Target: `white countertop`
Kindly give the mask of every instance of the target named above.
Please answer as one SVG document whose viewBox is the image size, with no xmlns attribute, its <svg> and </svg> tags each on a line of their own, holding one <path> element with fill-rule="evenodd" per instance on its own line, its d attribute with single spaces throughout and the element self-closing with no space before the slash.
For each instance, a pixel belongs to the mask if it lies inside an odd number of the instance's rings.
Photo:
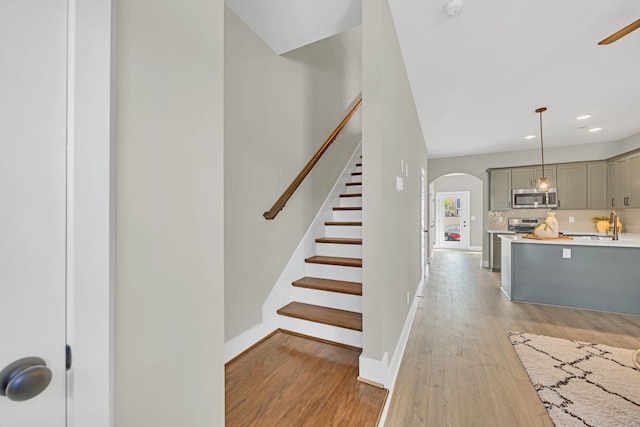
<svg viewBox="0 0 640 427">
<path fill-rule="evenodd" d="M 640 248 L 640 234 L 636 233 L 621 233 L 619 236 L 619 240 L 615 241 L 610 238 L 605 238 L 601 240 L 592 240 L 587 237 L 574 236 L 574 240 L 546 240 L 524 239 L 518 235 L 504 235 L 500 237 L 503 239 L 509 239 L 513 243 L 519 243 L 551 245 L 572 245 L 589 246 L 612 247 L 621 247 Z M 602 233 L 593 233 L 565 232 L 569 234 L 587 234 L 597 236 L 606 236 Z"/>
<path fill-rule="evenodd" d="M 487 230 L 487 233 L 492 234 L 515 234 L 515 232 L 514 231 L 506 230 Z"/>
</svg>

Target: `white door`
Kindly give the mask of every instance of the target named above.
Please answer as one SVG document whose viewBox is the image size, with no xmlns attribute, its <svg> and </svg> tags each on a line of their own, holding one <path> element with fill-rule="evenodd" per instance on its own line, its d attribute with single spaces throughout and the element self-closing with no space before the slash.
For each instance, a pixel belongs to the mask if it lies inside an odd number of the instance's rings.
<svg viewBox="0 0 640 427">
<path fill-rule="evenodd" d="M 469 245 L 469 192 L 438 192 L 436 196 L 437 221 L 437 240 L 439 248 L 468 249 Z"/>
<path fill-rule="evenodd" d="M 0 4 L 0 312 L 2 316 L 0 327 L 0 371 L 12 362 L 27 357 L 39 357 L 46 365 L 14 370 L 11 382 L 0 380 L 0 427 L 64 427 L 66 422 L 66 372 L 65 367 L 66 157 L 67 37 L 67 2 L 63 0 L 2 0 Z M 47 368 L 52 373 L 51 383 L 37 396 L 23 401 L 41 385 L 45 385 Z"/>
</svg>

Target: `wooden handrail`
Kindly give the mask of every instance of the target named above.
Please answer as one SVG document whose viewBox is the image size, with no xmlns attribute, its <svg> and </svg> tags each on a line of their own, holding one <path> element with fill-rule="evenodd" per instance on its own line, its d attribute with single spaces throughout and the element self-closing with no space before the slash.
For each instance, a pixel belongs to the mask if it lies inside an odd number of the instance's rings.
<svg viewBox="0 0 640 427">
<path fill-rule="evenodd" d="M 264 212 L 263 217 L 268 220 L 274 219 L 277 215 L 285 206 L 287 202 L 323 155 L 327 150 L 329 146 L 333 143 L 339 134 L 360 106 L 362 102 L 362 98 L 360 98 L 338 126 L 302 170 L 285 191 L 275 203 L 269 211 Z"/>
</svg>

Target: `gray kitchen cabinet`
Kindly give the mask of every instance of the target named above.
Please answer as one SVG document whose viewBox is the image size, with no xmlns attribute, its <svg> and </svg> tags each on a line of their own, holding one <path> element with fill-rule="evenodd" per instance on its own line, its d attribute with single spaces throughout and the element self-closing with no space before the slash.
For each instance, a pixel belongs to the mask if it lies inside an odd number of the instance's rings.
<svg viewBox="0 0 640 427">
<path fill-rule="evenodd" d="M 526 167 L 522 168 L 511 168 L 511 189 L 530 189 L 535 188 L 534 179 L 534 171 L 533 167 Z"/>
<path fill-rule="evenodd" d="M 617 195 L 616 208 L 624 208 L 629 207 L 630 189 L 630 174 L 629 157 L 624 157 L 616 161 L 617 165 Z"/>
<path fill-rule="evenodd" d="M 607 201 L 606 208 L 613 209 L 617 207 L 618 203 L 617 196 L 617 189 L 618 187 L 617 182 L 618 176 L 617 169 L 618 171 L 618 166 L 616 161 L 612 161 L 607 163 Z"/>
<path fill-rule="evenodd" d="M 511 190 L 512 186 L 511 181 L 511 169 L 499 169 L 497 170 L 491 170 L 489 178 L 490 194 L 490 210 L 509 210 L 511 207 Z"/>
<path fill-rule="evenodd" d="M 607 209 L 607 164 L 604 162 L 599 162 L 597 163 L 592 163 L 588 164 L 587 175 L 587 209 Z"/>
<path fill-rule="evenodd" d="M 557 182 L 556 175 L 557 167 L 554 165 L 545 165 L 544 172 L 549 181 L 549 188 L 557 188 Z M 534 184 L 533 188 L 537 188 L 537 180 L 543 177 L 542 172 L 542 168 L 541 166 L 535 167 L 533 172 Z"/>
<path fill-rule="evenodd" d="M 629 156 L 629 202 L 628 207 L 635 208 L 640 208 L 640 153 L 636 153 Z"/>
<path fill-rule="evenodd" d="M 566 210 L 573 209 L 587 209 L 587 163 L 577 163 L 573 164 L 557 165 L 557 178 L 558 198 L 559 204 L 558 209 Z"/>
</svg>

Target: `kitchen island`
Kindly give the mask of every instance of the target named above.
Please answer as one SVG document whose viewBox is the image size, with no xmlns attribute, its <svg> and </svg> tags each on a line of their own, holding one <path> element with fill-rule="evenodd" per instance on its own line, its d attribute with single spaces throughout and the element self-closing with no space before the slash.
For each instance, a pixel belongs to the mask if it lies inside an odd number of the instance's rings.
<svg viewBox="0 0 640 427">
<path fill-rule="evenodd" d="M 623 234 L 618 241 L 603 237 L 577 236 L 572 240 L 533 240 L 511 235 L 502 235 L 502 290 L 511 300 L 628 314 L 640 315 L 640 235 Z"/>
</svg>

